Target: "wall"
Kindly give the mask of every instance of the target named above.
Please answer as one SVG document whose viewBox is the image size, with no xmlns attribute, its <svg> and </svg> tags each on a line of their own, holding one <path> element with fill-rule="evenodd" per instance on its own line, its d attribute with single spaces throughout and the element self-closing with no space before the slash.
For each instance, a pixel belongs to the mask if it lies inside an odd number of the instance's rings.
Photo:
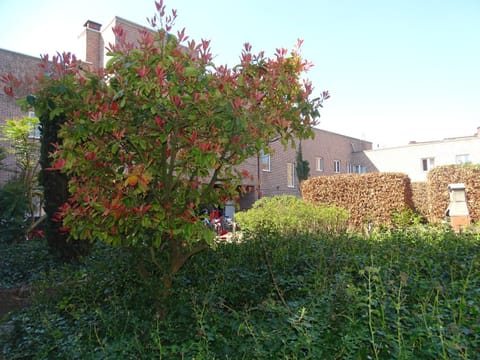
<svg viewBox="0 0 480 360">
<path fill-rule="evenodd" d="M 480 163 L 480 138 L 476 136 L 448 139 L 440 141 L 436 141 L 420 143 L 413 143 L 405 146 L 365 151 L 365 154 L 380 172 L 402 172 L 407 174 L 410 178 L 414 182 L 427 180 L 428 171 L 423 171 L 422 164 L 422 159 L 427 158 L 434 158 L 435 166 L 450 165 L 456 163 L 456 155 L 469 154 L 472 163 Z"/>
<path fill-rule="evenodd" d="M 340 160 L 340 173 L 347 173 L 347 163 L 365 166 L 367 172 L 375 172 L 376 170 L 369 160 L 363 154 L 363 150 L 371 149 L 372 144 L 370 142 L 323 130 L 314 128 L 314 139 L 305 139 L 301 141 L 303 160 L 308 160 L 310 169 L 310 177 L 334 175 L 334 160 Z M 279 141 L 272 143 L 273 152 L 271 156 L 271 167 L 270 171 L 261 171 L 261 187 L 262 195 L 267 196 L 272 196 L 281 194 L 300 195 L 301 191 L 298 179 L 295 174 L 294 183 L 294 187 L 288 187 L 287 180 L 287 163 L 291 163 L 296 164 L 296 160 L 298 148 L 300 141 L 296 139 L 296 144 L 293 148 L 289 145 L 285 148 Z M 322 172 L 316 169 L 316 157 L 322 157 L 324 162 L 324 168 Z"/>
</svg>

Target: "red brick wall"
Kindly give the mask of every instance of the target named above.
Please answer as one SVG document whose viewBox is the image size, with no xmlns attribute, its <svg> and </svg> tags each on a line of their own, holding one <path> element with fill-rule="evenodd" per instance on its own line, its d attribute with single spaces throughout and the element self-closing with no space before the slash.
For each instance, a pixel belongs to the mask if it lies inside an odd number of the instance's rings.
<svg viewBox="0 0 480 360">
<path fill-rule="evenodd" d="M 288 187 L 287 180 L 287 163 L 295 163 L 297 150 L 288 146 L 285 150 L 283 146 L 279 140 L 271 144 L 271 146 L 273 151 L 270 157 L 270 171 L 266 171 L 260 170 L 260 188 L 263 196 L 272 196 L 282 194 L 300 195 L 298 180 L 295 176 L 294 183 L 294 188 Z"/>
<path fill-rule="evenodd" d="M 334 160 L 340 160 L 340 173 L 347 174 L 347 163 L 354 165 L 361 165 L 365 166 L 367 172 L 376 172 L 376 168 L 373 165 L 363 153 L 363 150 L 371 149 L 372 145 L 370 142 L 334 133 L 319 129 L 314 129 L 315 137 L 312 139 L 301 140 L 303 159 L 309 161 L 310 173 L 310 177 L 330 175 L 334 175 Z M 285 149 L 282 144 L 278 141 L 272 144 L 273 151 L 270 162 L 270 171 L 260 171 L 261 181 L 261 191 L 264 196 L 272 196 L 282 194 L 300 195 L 300 185 L 295 175 L 295 186 L 292 188 L 287 186 L 287 163 L 291 163 L 295 164 L 296 160 L 299 142 L 297 140 L 295 148 L 288 146 Z M 322 157 L 324 162 L 324 171 L 316 171 L 316 157 Z"/>
</svg>

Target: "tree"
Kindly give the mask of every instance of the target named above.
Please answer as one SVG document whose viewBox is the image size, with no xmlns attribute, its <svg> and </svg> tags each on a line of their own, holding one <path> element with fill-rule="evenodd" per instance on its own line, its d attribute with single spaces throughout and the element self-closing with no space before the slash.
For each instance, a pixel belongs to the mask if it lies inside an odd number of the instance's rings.
<svg viewBox="0 0 480 360">
<path fill-rule="evenodd" d="M 310 171 L 309 163 L 308 161 L 303 159 L 302 148 L 301 143 L 300 141 L 298 148 L 296 162 L 296 171 L 299 182 L 300 183 L 305 180 L 308 179 Z"/>
<path fill-rule="evenodd" d="M 168 287 L 173 277 L 189 257 L 211 245 L 215 234 L 202 224 L 200 204 L 222 205 L 227 199 L 238 198 L 243 178 L 251 176 L 242 166 L 243 161 L 270 147 L 268 140 L 279 136 L 285 147 L 295 139 L 313 136 L 312 126 L 316 125 L 323 97 L 311 99 L 312 84 L 299 78 L 311 65 L 299 56 L 300 40 L 297 48 L 290 53 L 285 49 L 277 49 L 274 58 L 266 58 L 263 53 L 253 54 L 249 44 L 245 44 L 239 64 L 235 67 L 217 66 L 212 62 L 209 41 L 203 40 L 198 43 L 188 39 L 183 28 L 175 37 L 171 33 L 176 14 L 166 15 L 163 1 L 155 2 L 159 14 L 150 21 L 156 32 L 142 31 L 138 46 L 128 43 L 123 29 L 115 27 L 114 31 L 118 44 L 109 46 L 111 59 L 103 71 L 93 73 L 67 54 L 44 63 L 50 70 L 42 77 L 32 105 L 53 119 L 60 117 L 58 137 L 48 171 L 67 175 L 70 197 L 55 214 L 73 239 L 91 241 L 99 239 L 109 244 L 147 249 L 153 261 L 163 273 L 164 284 Z"/>
<path fill-rule="evenodd" d="M 39 144 L 38 140 L 31 136 L 39 122 L 38 118 L 26 117 L 19 119 L 7 119 L 1 127 L 3 136 L 2 140 L 8 142 L 11 146 L 7 151 L 15 155 L 16 163 L 19 170 L 18 179 L 23 185 L 29 218 L 30 223 L 34 225 L 36 213 L 36 206 L 34 205 L 35 189 L 37 185 L 37 181 L 36 177 L 38 168 L 39 150 Z"/>
</svg>

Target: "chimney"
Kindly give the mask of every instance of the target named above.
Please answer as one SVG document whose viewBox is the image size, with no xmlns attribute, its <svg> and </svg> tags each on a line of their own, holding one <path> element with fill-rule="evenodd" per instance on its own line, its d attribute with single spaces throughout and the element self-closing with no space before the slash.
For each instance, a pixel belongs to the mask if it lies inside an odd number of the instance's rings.
<svg viewBox="0 0 480 360">
<path fill-rule="evenodd" d="M 91 64 L 94 69 L 99 69 L 103 67 L 104 49 L 104 44 L 101 32 L 101 24 L 90 20 L 87 20 L 84 25 L 85 29 L 85 46 L 85 61 Z"/>
<path fill-rule="evenodd" d="M 476 136 L 480 138 L 480 127 L 477 127 L 477 129 Z"/>
</svg>

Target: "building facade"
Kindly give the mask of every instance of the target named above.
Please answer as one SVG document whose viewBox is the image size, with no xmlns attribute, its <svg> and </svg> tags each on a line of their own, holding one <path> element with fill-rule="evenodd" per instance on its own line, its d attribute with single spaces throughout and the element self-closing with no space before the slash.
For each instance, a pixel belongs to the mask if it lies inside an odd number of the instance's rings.
<svg viewBox="0 0 480 360">
<path fill-rule="evenodd" d="M 411 142 L 404 146 L 371 150 L 364 151 L 365 155 L 379 172 L 401 172 L 407 174 L 412 181 L 417 182 L 427 181 L 427 176 L 429 171 L 436 166 L 445 165 L 462 164 L 467 163 L 480 164 L 480 127 L 476 133 L 470 136 L 451 138 L 447 138 L 442 140 L 423 142 Z"/>
<path fill-rule="evenodd" d="M 261 156 L 261 164 L 260 187 L 262 195 L 269 196 L 280 194 L 287 194 L 300 195 L 300 186 L 296 172 L 297 156 L 300 145 L 302 152 L 302 158 L 308 162 L 310 170 L 308 175 L 312 177 L 350 173 L 362 173 L 375 171 L 373 165 L 362 155 L 363 151 L 372 148 L 372 143 L 367 141 L 354 138 L 320 129 L 314 128 L 314 138 L 298 141 L 295 147 L 289 147 L 285 148 L 278 142 L 272 144 L 273 154 Z"/>
</svg>

